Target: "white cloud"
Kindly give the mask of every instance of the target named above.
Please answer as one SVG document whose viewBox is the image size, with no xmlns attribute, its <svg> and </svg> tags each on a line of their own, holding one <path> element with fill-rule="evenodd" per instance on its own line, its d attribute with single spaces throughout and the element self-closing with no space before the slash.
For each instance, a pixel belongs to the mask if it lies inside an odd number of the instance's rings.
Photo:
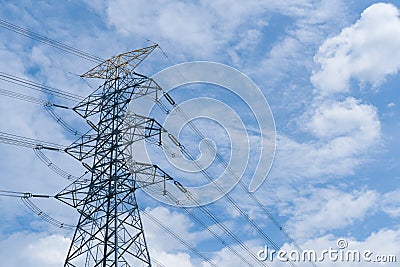
<svg viewBox="0 0 400 267">
<path fill-rule="evenodd" d="M 107 4 L 105 12 L 110 25 L 115 26 L 116 30 L 126 36 L 134 35 L 136 39 L 140 38 L 144 40 L 149 39 L 159 43 L 170 51 L 180 51 L 184 54 L 204 58 L 215 58 L 220 51 L 225 55 L 229 54 L 234 63 L 247 60 L 238 57 L 238 53 L 251 53 L 256 44 L 266 46 L 261 41 L 266 37 L 263 31 L 269 27 L 269 21 L 273 15 L 278 14 L 292 18 L 297 20 L 289 35 L 303 41 L 313 39 L 319 35 L 311 29 L 319 24 L 334 20 L 336 22 L 344 16 L 336 14 L 343 14 L 342 1 L 326 1 L 300 0 L 289 3 L 282 1 L 273 1 L 269 0 L 263 1 L 253 0 L 242 2 L 224 0 L 214 1 L 210 0 L 198 2 L 173 1 L 159 0 L 151 2 L 140 0 L 119 0 Z M 101 13 L 100 8 L 95 8 Z M 272 31 L 276 29 L 267 29 Z M 178 57 L 182 55 L 174 55 Z"/>
<path fill-rule="evenodd" d="M 107 1 L 105 0 L 83 0 L 88 6 L 96 12 L 103 14 L 103 13 L 105 10 L 107 5 Z"/>
<path fill-rule="evenodd" d="M 360 142 L 365 146 L 368 147 L 379 139 L 380 131 L 380 123 L 377 115 L 377 111 L 375 107 L 367 104 L 362 104 L 360 101 L 348 96 L 343 102 L 332 102 L 334 103 L 325 102 L 317 106 L 312 116 L 305 121 L 306 126 L 311 133 L 318 138 L 323 139 L 332 139 L 346 136 L 350 136 Z"/>
<path fill-rule="evenodd" d="M 287 224 L 289 230 L 295 237 L 300 238 L 310 237 L 323 234 L 330 230 L 342 228 L 352 224 L 357 220 L 363 220 L 367 214 L 375 209 L 379 196 L 375 191 L 369 190 L 346 192 L 340 191 L 336 189 L 326 188 L 313 188 L 305 193 L 301 197 L 293 199 L 293 207 L 285 212 L 292 216 Z"/>
<path fill-rule="evenodd" d="M 137 35 L 145 39 L 151 39 L 157 42 L 166 43 L 182 50 L 200 56 L 204 56 L 212 54 L 223 44 L 227 44 L 235 35 L 237 31 L 243 24 L 248 22 L 248 15 L 256 16 L 263 11 L 262 6 L 263 4 L 257 1 L 250 1 L 245 4 L 226 3 L 223 1 L 203 1 L 199 3 L 179 1 L 169 1 L 161 0 L 150 2 L 141 0 L 135 1 L 119 0 L 108 5 L 106 13 L 110 24 L 116 27 L 118 31 L 126 35 L 133 34 Z"/>
<path fill-rule="evenodd" d="M 341 176 L 351 174 L 365 159 L 366 153 L 381 143 L 381 132 L 377 109 L 373 106 L 351 97 L 340 100 L 320 98 L 318 93 L 327 94 L 336 90 L 344 92 L 351 76 L 376 84 L 384 79 L 393 69 L 391 62 L 398 64 L 399 60 L 395 61 L 387 61 L 386 57 L 393 58 L 399 53 L 389 38 L 393 38 L 400 41 L 399 35 L 393 34 L 400 25 L 397 15 L 397 9 L 391 5 L 377 4 L 365 10 L 360 20 L 352 26 L 343 30 L 341 34 L 324 42 L 314 60 L 320 65 L 320 69 L 313 74 L 311 79 L 316 87 L 318 94 L 306 107 L 304 115 L 298 121 L 298 127 L 310 134 L 309 139 L 301 142 L 287 136 L 280 135 L 278 139 L 276 163 L 274 172 L 280 176 L 317 178 L 327 175 Z M 288 37 L 280 43 L 281 47 L 276 46 L 271 49 L 271 59 L 279 64 L 271 64 L 282 67 L 293 64 L 293 59 L 298 58 L 297 54 L 301 54 L 301 43 L 292 37 Z M 340 9 L 341 5 L 337 3 L 330 5 L 321 4 L 318 10 L 321 15 L 316 18 L 315 23 L 326 17 L 326 9 Z M 370 24 L 376 24 L 373 20 L 381 20 L 383 13 L 390 17 L 389 22 L 381 21 L 381 27 L 386 30 L 380 31 L 375 25 L 369 30 Z M 356 53 L 366 57 L 371 57 L 372 61 L 361 64 L 353 58 Z M 356 67 L 361 65 L 369 67 L 368 72 L 378 71 L 379 76 L 359 71 Z M 362 35 L 366 43 L 364 48 L 363 42 L 352 41 L 355 35 Z M 313 20 L 304 20 L 304 29 L 308 29 Z M 338 64 L 342 61 L 348 62 L 351 58 L 350 64 Z M 384 50 L 393 52 L 393 55 L 385 54 Z M 379 48 L 387 43 L 388 47 L 384 49 Z M 331 73 L 332 70 L 336 72 L 344 72 L 344 74 Z M 351 72 L 347 70 L 349 65 L 353 68 Z M 272 72 L 276 72 L 278 68 L 273 67 Z M 330 82 L 337 87 L 331 88 Z M 319 40 L 315 36 L 311 40 Z M 353 46 L 342 45 L 349 43 Z M 316 30 L 316 26 L 309 28 Z M 377 31 L 370 34 L 370 30 Z M 290 54 L 295 57 L 290 59 Z M 378 64 L 378 60 L 384 62 Z M 288 43 L 289 38 L 293 39 Z M 380 41 L 381 36 L 384 40 Z"/>
<path fill-rule="evenodd" d="M 205 236 L 200 232 L 192 231 L 193 223 L 184 215 L 178 212 L 173 212 L 166 208 L 162 207 L 157 207 L 153 209 L 147 209 L 145 212 L 150 214 L 161 222 L 167 227 L 179 235 L 184 240 L 194 247 L 197 242 L 204 240 Z M 182 244 L 154 222 L 144 214 L 142 217 L 143 222 L 146 233 L 146 239 L 149 246 L 153 252 L 164 251 L 168 253 L 183 250 L 187 250 L 187 247 Z"/>
<path fill-rule="evenodd" d="M 305 75 L 308 75 L 312 68 L 313 63 L 312 58 L 318 46 L 323 40 L 324 36 L 346 23 L 348 10 L 342 0 L 325 0 L 319 1 L 305 0 L 288 2 L 282 1 L 276 1 L 276 9 L 279 14 L 288 17 L 288 20 L 293 20 L 293 23 L 288 24 L 284 29 L 278 29 L 283 32 L 277 40 L 271 40 L 272 44 L 272 48 L 266 51 L 261 52 L 266 54 L 261 57 L 260 63 L 256 60 L 252 63 L 251 71 L 262 75 L 262 82 L 269 84 L 274 84 L 273 94 L 280 93 L 275 90 L 275 86 L 280 86 L 279 92 L 285 90 L 282 86 L 281 81 L 288 87 L 286 79 L 293 83 L 293 81 L 302 81 Z M 285 101 L 293 101 L 291 97 L 285 96 Z M 293 92 L 288 92 L 289 96 L 293 96 Z M 298 103 L 299 98 L 294 101 Z M 267 79 L 264 78 L 267 74 Z"/>
<path fill-rule="evenodd" d="M 63 265 L 65 258 L 71 240 L 60 235 L 47 235 L 47 233 L 16 233 L 11 235 L 6 239 L 0 241 L 0 250 L 1 266 L 17 267 L 19 266 L 42 267 L 54 267 Z"/>
<path fill-rule="evenodd" d="M 390 216 L 395 217 L 400 217 L 400 190 L 398 189 L 399 190 L 389 192 L 383 195 L 381 206 L 382 210 L 390 215 Z"/>
<path fill-rule="evenodd" d="M 156 258 L 156 261 L 161 263 L 162 264 L 167 267 L 171 267 L 180 266 L 191 267 L 193 266 L 191 262 L 190 255 L 189 255 L 185 253 L 167 253 L 163 251 L 162 251 L 152 258 L 152 259 Z M 153 259 L 153 266 L 155 261 Z"/>
<path fill-rule="evenodd" d="M 400 25 L 399 10 L 391 4 L 379 3 L 373 5 L 368 8 L 361 14 L 361 18 L 353 25 L 342 30 L 340 34 L 325 41 L 320 48 L 318 53 L 315 57 L 315 62 L 321 67 L 312 75 L 311 80 L 321 94 L 326 95 L 339 92 L 347 92 L 349 89 L 349 82 L 353 77 L 362 83 L 369 83 L 376 87 L 383 82 L 388 75 L 397 73 L 400 67 L 400 51 L 398 48 L 400 45 Z"/>
<path fill-rule="evenodd" d="M 215 252 L 212 259 L 216 266 L 221 267 L 238 267 L 247 266 L 243 261 L 243 260 L 236 256 L 226 247 L 225 247 L 220 250 Z M 257 261 L 247 253 L 238 245 L 233 245 L 232 248 L 236 251 L 248 262 L 252 264 L 252 266 L 258 266 L 260 261 Z M 250 251 L 255 256 L 260 247 L 260 242 L 252 241 L 244 242 L 244 243 Z M 205 267 L 211 267 L 211 265 L 207 263 L 204 263 L 200 266 Z"/>
<path fill-rule="evenodd" d="M 299 142 L 291 138 L 278 134 L 277 155 L 273 172 L 280 177 L 300 177 L 315 178 L 324 180 L 333 176 L 337 177 L 351 174 L 363 162 L 367 160 L 365 153 L 369 152 L 374 148 L 379 146 L 381 142 L 380 122 L 378 117 L 376 108 L 351 97 L 347 97 L 344 101 L 320 102 L 310 107 L 309 114 L 304 115 L 299 121 L 306 131 L 312 135 L 312 139 L 309 141 Z"/>
<path fill-rule="evenodd" d="M 288 70 L 292 68 L 294 64 L 307 64 L 306 61 L 303 61 L 301 52 L 302 46 L 301 42 L 298 39 L 291 36 L 287 36 L 287 37 L 275 44 L 268 52 L 268 54 L 262 62 L 262 65 L 259 71 L 262 71 L 263 74 L 268 73 L 271 77 L 271 79 L 278 80 L 289 76 Z"/>
<path fill-rule="evenodd" d="M 65 261 L 65 254 L 70 244 L 71 240 L 62 236 L 56 235 L 45 237 L 37 240 L 34 243 L 28 244 L 27 249 L 29 254 L 32 255 L 33 260 L 40 262 L 52 264 L 59 264 Z"/>
</svg>

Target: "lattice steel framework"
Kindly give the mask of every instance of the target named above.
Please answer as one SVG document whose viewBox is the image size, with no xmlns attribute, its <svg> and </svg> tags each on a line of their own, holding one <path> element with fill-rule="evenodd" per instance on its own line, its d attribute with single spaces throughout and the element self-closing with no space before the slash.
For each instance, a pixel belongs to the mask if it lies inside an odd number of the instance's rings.
<svg viewBox="0 0 400 267">
<path fill-rule="evenodd" d="M 131 144 L 145 138 L 152 138 L 160 142 L 163 128 L 153 119 L 127 112 L 130 100 L 149 94 L 155 94 L 156 99 L 161 90 L 151 79 L 134 71 L 137 66 L 155 49 L 156 45 L 118 55 L 104 61 L 81 77 L 104 79 L 104 83 L 94 92 L 74 107 L 74 111 L 84 118 L 93 129 L 65 149 L 67 153 L 80 161 L 92 174 L 90 182 L 78 179 L 69 186 L 56 195 L 57 199 L 77 209 L 80 215 L 64 266 L 151 266 L 150 258 L 144 235 L 143 228 L 135 195 L 135 191 L 142 186 L 150 186 L 156 183 L 164 183 L 172 178 L 155 165 L 136 162 L 132 156 Z"/>
</svg>

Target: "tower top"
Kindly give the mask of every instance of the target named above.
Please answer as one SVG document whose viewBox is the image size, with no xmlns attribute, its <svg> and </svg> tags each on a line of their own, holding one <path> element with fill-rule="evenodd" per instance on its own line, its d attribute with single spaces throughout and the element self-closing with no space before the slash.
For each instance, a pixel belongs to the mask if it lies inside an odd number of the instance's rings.
<svg viewBox="0 0 400 267">
<path fill-rule="evenodd" d="M 81 77 L 90 78 L 110 79 L 117 77 L 119 73 L 123 72 L 127 74 L 132 72 L 154 49 L 159 45 L 157 44 L 151 46 L 143 48 L 120 54 L 121 55 L 114 56 L 102 62 L 98 65 L 87 72 L 81 75 Z"/>
</svg>

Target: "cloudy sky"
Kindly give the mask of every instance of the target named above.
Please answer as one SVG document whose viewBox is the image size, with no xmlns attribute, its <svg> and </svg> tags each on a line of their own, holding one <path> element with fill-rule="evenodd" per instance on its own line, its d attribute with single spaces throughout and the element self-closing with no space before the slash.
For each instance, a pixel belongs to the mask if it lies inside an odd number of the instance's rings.
<svg viewBox="0 0 400 267">
<path fill-rule="evenodd" d="M 376 255 L 396 255 L 400 261 L 400 169 L 399 160 L 400 143 L 396 133 L 399 128 L 400 11 L 399 1 L 311 0 L 281 1 L 230 1 L 226 0 L 208 1 L 125 0 L 105 1 L 23 1 L 1 1 L 1 19 L 103 58 L 158 43 L 162 49 L 156 49 L 140 67 L 140 72 L 151 76 L 171 65 L 193 61 L 211 61 L 226 64 L 247 75 L 261 90 L 268 102 L 275 120 L 276 134 L 275 159 L 268 177 L 254 194 L 266 207 L 261 210 L 244 189 L 237 187 L 229 195 L 269 238 L 261 234 L 223 198 L 206 207 L 237 236 L 249 251 L 243 249 L 197 208 L 187 211 L 157 201 L 143 192 L 137 193 L 140 206 L 196 249 L 203 253 L 209 261 L 204 260 L 177 241 L 145 215 L 142 220 L 151 257 L 165 266 L 222 266 L 246 266 L 232 251 L 236 251 L 255 266 L 290 266 L 277 261 L 261 263 L 250 258 L 266 245 L 272 248 L 271 239 L 278 248 L 293 249 L 297 246 L 318 251 L 335 247 L 339 237 L 347 240 L 349 249 L 370 250 Z M 234 158 L 247 144 L 251 151 L 243 179 L 246 189 L 258 162 L 260 138 L 254 116 L 250 115 L 251 101 L 245 104 L 213 85 L 184 87 L 170 93 L 178 102 L 197 101 L 186 105 L 186 113 L 200 112 L 200 116 L 215 116 L 216 121 L 194 120 L 207 137 L 212 139 L 221 155 Z M 3 266 L 62 266 L 74 231 L 56 228 L 37 217 L 17 198 L 0 197 L 0 258 Z M 92 92 L 97 82 L 83 80 L 78 76 L 93 67 L 94 63 L 0 27 L 0 71 L 84 96 Z M 42 164 L 31 149 L 0 144 L 0 190 L 24 191 L 54 195 L 70 183 Z M 0 131 L 66 145 L 77 139 L 58 125 L 42 106 L 0 96 Z M 211 98 L 221 102 L 241 119 L 248 134 L 248 142 L 236 148 L 225 143 L 240 138 L 231 120 L 222 123 L 226 113 L 219 111 L 220 106 L 207 106 Z M 58 220 L 71 224 L 77 223 L 77 212 L 54 200 L 34 200 L 39 207 Z M 195 185 L 201 174 L 176 170 L 155 149 L 149 148 L 151 159 L 187 184 Z M 72 174 L 80 176 L 85 170 L 68 156 L 49 151 L 46 156 Z M 50 98 L 42 93 L 1 81 L 0 88 L 72 106 L 73 102 Z M 86 127 L 75 113 L 56 111 L 69 123 L 79 128 Z M 181 133 L 189 148 L 198 146 L 198 141 L 186 126 Z M 366 264 L 332 262 L 327 260 L 317 266 L 366 266 Z M 214 162 L 208 171 L 215 177 L 222 172 Z M 174 116 L 162 117 L 161 112 L 153 111 L 160 120 L 173 120 Z M 190 214 L 198 215 L 204 225 L 193 219 Z M 294 266 L 312 266 L 308 263 L 295 262 Z M 269 168 L 268 163 L 261 162 L 257 168 Z M 212 229 L 220 239 L 213 237 L 208 229 Z M 367 266 L 382 266 L 370 262 Z M 267 217 L 265 209 L 273 215 Z M 383 266 L 395 266 L 394 262 Z"/>
</svg>

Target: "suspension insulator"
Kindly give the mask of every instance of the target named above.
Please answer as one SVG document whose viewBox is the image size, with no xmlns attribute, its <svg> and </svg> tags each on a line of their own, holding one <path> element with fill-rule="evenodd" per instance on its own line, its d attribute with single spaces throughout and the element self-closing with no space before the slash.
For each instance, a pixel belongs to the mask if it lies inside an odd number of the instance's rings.
<svg viewBox="0 0 400 267">
<path fill-rule="evenodd" d="M 86 120 L 86 121 L 91 128 L 97 132 L 98 130 L 97 126 L 92 122 L 90 120 Z"/>
<path fill-rule="evenodd" d="M 174 183 L 177 187 L 178 189 L 184 193 L 187 193 L 188 191 L 180 182 L 176 181 L 174 181 Z"/>
<path fill-rule="evenodd" d="M 168 134 L 169 139 L 177 146 L 180 147 L 181 145 L 179 141 L 171 134 Z"/>
<path fill-rule="evenodd" d="M 164 95 L 168 102 L 173 106 L 176 104 L 175 102 L 168 93 L 164 93 Z"/>
</svg>

